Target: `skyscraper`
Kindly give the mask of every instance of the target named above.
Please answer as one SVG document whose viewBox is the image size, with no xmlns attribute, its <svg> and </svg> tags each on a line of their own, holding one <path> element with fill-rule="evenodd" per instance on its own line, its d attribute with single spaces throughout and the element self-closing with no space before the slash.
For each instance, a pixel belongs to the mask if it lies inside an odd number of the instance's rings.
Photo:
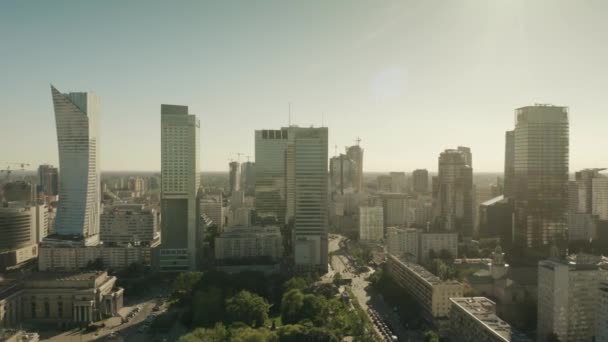
<svg viewBox="0 0 608 342">
<path fill-rule="evenodd" d="M 440 229 L 459 233 L 462 236 L 471 237 L 473 233 L 473 198 L 472 169 L 469 163 L 472 160 L 470 150 L 458 150 L 448 149 L 441 153 L 439 158 L 438 173 L 435 197 L 436 213 L 436 219 Z"/>
<path fill-rule="evenodd" d="M 327 188 L 328 158 L 328 129 L 324 127 L 318 128 L 309 128 L 289 127 L 289 146 L 287 152 L 287 208 L 288 222 L 293 215 L 293 240 L 295 265 L 297 269 L 306 270 L 314 269 L 327 272 L 328 258 L 328 193 Z"/>
<path fill-rule="evenodd" d="M 232 194 L 240 189 L 240 174 L 241 176 L 240 167 L 240 163 L 235 161 L 233 161 L 229 163 L 229 193 Z"/>
<path fill-rule="evenodd" d="M 241 183 L 241 187 L 244 192 L 246 196 L 255 196 L 255 163 L 248 161 L 241 164 L 241 174 L 240 179 Z"/>
<path fill-rule="evenodd" d="M 198 204 L 197 197 L 197 191 L 199 187 L 199 137 L 200 123 L 196 116 L 188 113 L 188 106 L 171 105 L 161 104 L 161 111 L 161 245 L 159 264 L 161 270 L 169 271 L 195 269 L 196 265 L 196 236 Z"/>
<path fill-rule="evenodd" d="M 590 241 L 597 239 L 597 221 L 598 217 L 593 213 L 594 204 L 593 197 L 593 184 L 595 180 L 605 178 L 600 172 L 606 169 L 594 168 L 596 169 L 586 169 L 576 172 L 574 181 L 569 182 L 568 211 L 568 239 L 571 241 Z"/>
<path fill-rule="evenodd" d="M 515 135 L 514 131 L 507 131 L 505 134 L 505 151 L 504 174 L 504 196 L 508 198 L 512 197 L 514 194 L 514 177 L 515 167 L 514 163 L 515 143 Z"/>
<path fill-rule="evenodd" d="M 555 239 L 561 240 L 565 239 L 568 198 L 569 138 L 568 108 L 549 105 L 535 105 L 520 108 L 516 110 L 516 126 L 514 132 L 514 186 L 515 214 L 515 240 L 526 247 L 545 246 Z"/>
<path fill-rule="evenodd" d="M 428 171 L 425 169 L 415 169 L 412 174 L 412 178 L 413 190 L 417 193 L 428 193 L 429 189 L 429 178 Z"/>
<path fill-rule="evenodd" d="M 346 155 L 356 164 L 356 169 L 354 175 L 353 186 L 357 192 L 363 191 L 363 161 L 364 151 L 359 144 L 352 146 L 346 148 Z M 358 138 L 358 142 L 360 141 Z"/>
<path fill-rule="evenodd" d="M 60 172 L 59 177 L 59 200 L 55 223 L 55 232 L 59 235 L 81 236 L 85 245 L 96 245 L 99 241 L 100 189 L 99 164 L 98 127 L 99 102 L 97 97 L 91 92 L 68 93 L 61 93 L 55 87 L 51 86 L 52 97 L 54 105 L 58 143 Z"/>
<path fill-rule="evenodd" d="M 285 224 L 286 196 L 285 190 L 286 184 L 286 167 L 285 158 L 288 142 L 288 128 L 284 128 L 279 130 L 255 130 L 255 155 L 256 163 L 255 190 L 256 212 L 257 220 L 268 223 L 281 224 Z"/>
<path fill-rule="evenodd" d="M 52 165 L 44 164 L 39 166 L 38 170 L 40 190 L 49 196 L 54 196 L 58 194 L 58 169 Z"/>
</svg>

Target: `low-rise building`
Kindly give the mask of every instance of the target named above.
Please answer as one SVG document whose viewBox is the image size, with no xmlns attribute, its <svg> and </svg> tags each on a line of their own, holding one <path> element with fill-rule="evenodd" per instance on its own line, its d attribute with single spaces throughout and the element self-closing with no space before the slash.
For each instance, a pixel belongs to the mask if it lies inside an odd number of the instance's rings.
<svg viewBox="0 0 608 342">
<path fill-rule="evenodd" d="M 387 227 L 387 246 L 389 253 L 416 263 L 425 263 L 430 260 L 430 256 L 433 252 L 437 257 L 444 250 L 448 252 L 452 257 L 456 257 L 458 253 L 458 234 L 446 232 L 425 232 L 419 229 L 411 228 L 407 228 Z"/>
<path fill-rule="evenodd" d="M 241 226 L 235 226 L 224 229 L 226 230 L 219 236 L 215 238 L 215 259 L 226 263 L 243 261 L 248 259 L 253 260 L 259 260 L 266 259 L 270 262 L 276 262 L 282 255 L 282 240 L 279 227 L 273 226 L 255 226 L 251 227 Z"/>
<path fill-rule="evenodd" d="M 0 324 L 6 327 L 17 327 L 24 322 L 43 323 L 52 323 L 62 326 L 74 324 L 87 324 L 105 318 L 117 315 L 118 311 L 122 306 L 124 290 L 116 286 L 116 277 L 110 276 L 104 271 L 95 271 L 93 272 L 39 272 L 33 273 L 22 279 L 16 280 L 1 280 L 0 285 Z"/>
<path fill-rule="evenodd" d="M 496 315 L 496 306 L 494 302 L 485 297 L 462 297 L 460 298 L 449 298 L 452 304 L 449 315 L 450 327 L 450 340 L 456 342 L 508 342 L 513 341 L 511 331 L 511 326 Z"/>
<path fill-rule="evenodd" d="M 400 258 L 414 262 L 418 262 L 419 252 L 419 236 L 420 232 L 414 228 L 405 228 L 403 229 L 395 227 L 387 227 L 387 235 L 386 242 L 388 253 L 392 254 Z"/>
<path fill-rule="evenodd" d="M 462 284 L 454 280 L 442 280 L 428 271 L 423 267 L 417 264 L 402 260 L 395 256 L 388 254 L 386 266 L 389 276 L 415 299 L 423 310 L 423 317 L 432 322 L 438 319 L 447 318 L 451 304 L 449 298 L 462 297 L 464 289 Z"/>
</svg>

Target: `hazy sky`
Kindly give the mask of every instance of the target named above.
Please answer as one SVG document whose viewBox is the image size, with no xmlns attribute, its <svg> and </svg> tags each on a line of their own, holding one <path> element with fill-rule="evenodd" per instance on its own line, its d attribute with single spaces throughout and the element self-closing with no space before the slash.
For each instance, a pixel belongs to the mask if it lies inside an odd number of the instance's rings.
<svg viewBox="0 0 608 342">
<path fill-rule="evenodd" d="M 410 171 L 415 168 L 437 169 L 437 156 L 443 149 L 463 145 L 472 147 L 475 171 L 503 171 L 504 131 L 514 128 L 514 108 L 540 102 L 570 106 L 570 170 L 608 165 L 608 1 L 507 0 L 449 1 L 243 1 L 0 1 L 0 162 L 57 163 L 56 133 L 49 83 L 64 92 L 94 90 L 101 99 L 101 170 L 160 170 L 160 103 L 188 105 L 201 121 L 201 168 L 205 171 L 227 170 L 228 159 L 238 152 L 254 156 L 254 129 L 277 128 L 288 124 L 288 102 L 292 102 L 292 122 L 302 126 L 326 124 L 330 130 L 330 156 L 336 144 L 340 152 L 359 136 L 365 149 L 366 171 Z"/>
</svg>

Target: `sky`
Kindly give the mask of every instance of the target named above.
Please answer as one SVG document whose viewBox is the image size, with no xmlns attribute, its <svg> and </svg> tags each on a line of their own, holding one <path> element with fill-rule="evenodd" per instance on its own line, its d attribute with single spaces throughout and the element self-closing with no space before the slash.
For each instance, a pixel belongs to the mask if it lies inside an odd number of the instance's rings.
<svg viewBox="0 0 608 342">
<path fill-rule="evenodd" d="M 484 173 L 504 170 L 504 132 L 514 128 L 514 109 L 540 102 L 570 107 L 570 170 L 608 166 L 608 19 L 608 1 L 529 0 L 305 1 L 36 1 L 0 1 L 0 168 L 5 162 L 58 163 L 55 123 L 49 84 L 55 85 L 61 92 L 94 91 L 101 100 L 100 131 L 101 170 L 160 170 L 160 103 L 187 105 L 201 120 L 201 170 L 227 172 L 229 159 L 254 157 L 254 130 L 288 126 L 288 107 L 291 102 L 291 124 L 329 127 L 329 153 L 341 152 L 359 136 L 365 152 L 364 171 L 409 171 L 421 167 L 435 172 L 440 151 L 462 145 L 472 148 L 474 170 Z"/>
</svg>

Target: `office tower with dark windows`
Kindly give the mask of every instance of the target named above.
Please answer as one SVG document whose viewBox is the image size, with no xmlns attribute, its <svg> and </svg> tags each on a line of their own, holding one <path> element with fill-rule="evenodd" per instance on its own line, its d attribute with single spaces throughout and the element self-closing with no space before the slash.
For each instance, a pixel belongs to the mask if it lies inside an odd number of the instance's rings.
<svg viewBox="0 0 608 342">
<path fill-rule="evenodd" d="M 257 222 L 261 223 L 276 224 L 285 224 L 286 199 L 286 165 L 285 158 L 288 142 L 288 128 L 283 128 L 279 130 L 255 130 L 255 157 L 256 161 L 255 172 L 255 197 Z"/>
<path fill-rule="evenodd" d="M 159 266 L 161 271 L 175 271 L 196 269 L 196 236 L 198 204 L 197 195 L 200 180 L 199 173 L 199 137 L 200 123 L 196 116 L 188 113 L 188 106 L 162 104 L 161 109 L 161 245 L 159 259 Z"/>
<path fill-rule="evenodd" d="M 38 171 L 40 191 L 49 196 L 56 196 L 58 193 L 58 182 L 59 184 L 58 175 L 58 169 L 52 165 L 44 164 L 39 166 Z"/>
<path fill-rule="evenodd" d="M 233 161 L 229 163 L 229 194 L 232 194 L 240 190 L 240 178 L 241 174 L 240 167 L 240 163 L 236 161 Z"/>
<path fill-rule="evenodd" d="M 568 107 L 538 105 L 523 107 L 516 110 L 516 124 L 514 132 L 514 172 L 515 238 L 518 243 L 529 248 L 547 246 L 553 241 L 559 242 L 566 240 L 567 220 L 569 156 L 569 132 Z"/>
<path fill-rule="evenodd" d="M 438 165 L 438 169 L 437 184 L 433 185 L 435 189 L 434 197 L 436 221 L 439 228 L 446 231 L 457 232 L 460 236 L 471 237 L 473 233 L 473 189 L 472 176 L 473 172 L 469 163 L 472 161 L 470 149 L 463 150 L 462 147 L 457 150 L 451 149 L 446 150 L 440 154 Z"/>
<path fill-rule="evenodd" d="M 240 178 L 241 184 L 241 188 L 244 192 L 246 196 L 255 196 L 255 163 L 248 161 L 241 164 L 241 174 Z"/>
<path fill-rule="evenodd" d="M 328 193 L 327 189 L 328 159 L 328 129 L 324 127 L 318 128 L 309 128 L 289 127 L 289 143 L 286 156 L 287 173 L 287 222 L 293 222 L 293 230 L 292 235 L 295 267 L 299 270 L 318 270 L 327 273 L 328 263 Z"/>
<path fill-rule="evenodd" d="M 357 171 L 356 163 L 345 154 L 341 154 L 330 159 L 330 175 L 331 191 L 337 193 L 344 194 L 344 189 L 353 188 Z"/>
<path fill-rule="evenodd" d="M 347 157 L 354 161 L 356 168 L 353 181 L 354 185 L 353 184 L 354 189 L 358 192 L 363 192 L 363 163 L 364 151 L 358 143 L 357 145 L 351 146 L 346 148 L 346 153 Z M 356 140 L 360 143 L 360 138 Z"/>
<path fill-rule="evenodd" d="M 515 146 L 515 131 L 507 131 L 505 134 L 505 149 L 504 172 L 504 184 L 503 188 L 504 196 L 508 198 L 512 197 L 514 194 L 514 176 L 515 166 L 514 162 Z"/>
<path fill-rule="evenodd" d="M 423 194 L 429 192 L 429 175 L 427 169 L 417 169 L 412 172 L 412 185 L 414 192 Z"/>
<path fill-rule="evenodd" d="M 608 180 L 606 175 L 599 173 L 606 169 L 600 168 L 586 169 L 575 172 L 575 180 L 569 182 L 568 211 L 568 237 L 569 241 L 592 241 L 598 239 L 598 220 L 601 218 L 595 213 L 593 209 L 598 206 L 594 201 L 593 191 L 594 189 L 593 185 L 604 179 Z M 605 207 L 608 208 L 608 203 Z"/>
<path fill-rule="evenodd" d="M 62 93 L 52 86 L 51 87 L 56 122 L 59 156 L 59 202 L 54 227 L 55 233 L 61 236 L 81 237 L 85 245 L 97 245 L 99 241 L 100 191 L 99 160 L 98 127 L 98 118 L 100 107 L 98 99 L 92 92 Z"/>
</svg>

